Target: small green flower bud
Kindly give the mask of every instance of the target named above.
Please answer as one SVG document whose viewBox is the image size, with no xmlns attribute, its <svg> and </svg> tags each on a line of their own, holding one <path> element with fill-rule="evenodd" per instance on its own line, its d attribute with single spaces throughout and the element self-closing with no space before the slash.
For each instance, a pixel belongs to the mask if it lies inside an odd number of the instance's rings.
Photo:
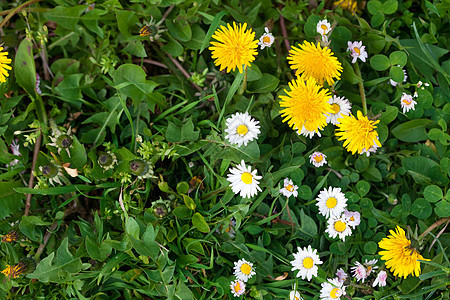
<svg viewBox="0 0 450 300">
<path fill-rule="evenodd" d="M 137 159 L 135 160 L 130 161 L 130 167 L 131 173 L 137 176 L 143 176 L 148 172 L 149 168 L 149 167 L 148 163 L 143 160 Z"/>
<path fill-rule="evenodd" d="M 62 134 L 57 138 L 57 142 L 58 147 L 63 148 L 68 148 L 72 145 L 73 141 L 73 140 L 70 136 L 66 134 Z"/>
<path fill-rule="evenodd" d="M 43 176 L 47 178 L 51 178 L 55 177 L 58 173 L 58 170 L 55 165 L 49 164 L 48 165 L 42 166 L 40 168 L 41 171 Z"/>
</svg>

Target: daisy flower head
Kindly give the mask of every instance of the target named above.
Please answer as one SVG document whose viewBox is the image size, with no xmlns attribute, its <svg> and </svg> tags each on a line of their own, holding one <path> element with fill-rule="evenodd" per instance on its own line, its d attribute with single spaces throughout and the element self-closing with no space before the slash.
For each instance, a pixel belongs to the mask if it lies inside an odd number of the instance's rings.
<svg viewBox="0 0 450 300">
<path fill-rule="evenodd" d="M 251 117 L 248 112 L 242 113 L 239 112 L 226 119 L 226 123 L 227 129 L 225 129 L 226 134 L 225 138 L 229 140 L 231 144 L 237 144 L 239 148 L 243 143 L 245 147 L 248 142 L 257 139 L 258 134 L 260 133 L 260 129 L 259 122 Z"/>
<path fill-rule="evenodd" d="M 320 167 L 326 164 L 327 164 L 326 155 L 320 152 L 316 151 L 311 154 L 309 158 L 310 158 L 311 165 L 312 164 L 316 167 Z"/>
<path fill-rule="evenodd" d="M 289 296 L 289 300 L 303 300 L 303 299 L 298 291 L 293 290 L 293 291 L 290 292 Z"/>
<path fill-rule="evenodd" d="M 330 95 L 328 90 L 323 88 L 312 78 L 306 79 L 302 76 L 295 79 L 288 83 L 290 91 L 285 90 L 286 95 L 280 95 L 280 106 L 282 109 L 280 111 L 283 122 L 287 122 L 289 126 L 295 130 L 299 130 L 304 127 L 307 131 L 317 131 L 323 129 L 326 125 L 326 115 L 332 112 L 331 106 L 328 102 Z"/>
<path fill-rule="evenodd" d="M 369 275 L 364 265 L 363 265 L 358 262 L 356 262 L 354 267 L 351 267 L 351 271 L 353 272 L 353 277 L 355 277 L 358 282 L 361 281 L 364 283 L 364 281 L 368 276 Z"/>
<path fill-rule="evenodd" d="M 248 198 L 252 197 L 257 194 L 258 191 L 261 191 L 261 188 L 259 186 L 259 180 L 263 177 L 256 175 L 257 171 L 256 169 L 252 171 L 250 166 L 246 166 L 243 159 L 240 164 L 235 167 L 230 169 L 231 174 L 228 174 L 227 179 L 230 183 L 232 190 L 235 194 L 240 194 L 240 196 L 244 198 Z"/>
<path fill-rule="evenodd" d="M 246 287 L 245 283 L 241 280 L 237 279 L 237 280 L 231 282 L 230 287 L 232 293 L 234 297 L 239 297 L 245 293 L 245 287 Z"/>
<path fill-rule="evenodd" d="M 373 283 L 373 287 L 377 286 L 378 284 L 381 288 L 382 287 L 386 286 L 387 274 L 387 272 L 383 270 L 379 272 L 374 282 Z"/>
<path fill-rule="evenodd" d="M 348 275 L 342 268 L 339 268 L 336 272 L 336 277 L 338 278 L 340 282 L 344 282 L 347 279 Z"/>
<path fill-rule="evenodd" d="M 313 138 L 316 133 L 319 137 L 321 137 L 321 133 L 320 133 L 319 129 L 315 130 L 305 130 L 307 129 L 303 126 L 301 130 L 297 131 L 298 136 L 299 135 L 302 135 L 311 139 Z"/>
<path fill-rule="evenodd" d="M 279 190 L 280 193 L 287 197 L 290 197 L 292 194 L 295 198 L 296 197 L 298 196 L 298 190 L 297 192 L 298 186 L 293 184 L 293 181 L 288 178 L 285 178 L 284 180 L 284 184 L 283 188 Z"/>
<path fill-rule="evenodd" d="M 365 50 L 365 46 L 362 45 L 362 41 L 357 42 L 359 41 L 352 42 L 348 41 L 348 46 L 347 51 L 351 52 L 352 62 L 353 64 L 357 61 L 358 57 L 361 61 L 366 62 L 366 60 L 368 57 L 368 55 L 366 51 Z"/>
<path fill-rule="evenodd" d="M 300 277 L 304 280 L 306 277 L 308 281 L 311 281 L 312 277 L 317 277 L 318 269 L 317 265 L 324 263 L 320 259 L 316 249 L 313 250 L 310 245 L 302 249 L 298 246 L 298 253 L 294 253 L 294 260 L 290 262 L 293 267 L 291 270 L 293 271 L 297 270 L 299 271 L 296 276 Z"/>
<path fill-rule="evenodd" d="M 341 73 L 343 69 L 341 64 L 328 47 L 322 48 L 319 44 L 315 45 L 310 42 L 304 41 L 303 45 L 299 45 L 300 48 L 293 46 L 292 47 L 287 58 L 291 67 L 291 69 L 296 70 L 296 75 L 304 74 L 307 78 L 312 77 L 322 86 L 325 80 L 331 86 L 335 81 L 340 79 Z"/>
<path fill-rule="evenodd" d="M 338 277 L 332 279 L 328 278 L 326 283 L 325 281 L 321 284 L 322 288 L 320 292 L 320 299 L 327 300 L 339 300 L 341 296 L 346 295 L 345 290 L 346 287 L 343 286 L 343 282 L 339 281 Z"/>
<path fill-rule="evenodd" d="M 345 116 L 339 119 L 340 124 L 337 124 L 337 131 L 336 136 L 341 137 L 337 140 L 345 140 L 343 145 L 347 150 L 353 154 L 362 152 L 364 148 L 368 149 L 374 145 L 381 147 L 381 143 L 380 143 L 378 138 L 378 134 L 376 130 L 379 120 L 375 121 L 367 119 L 369 118 L 363 115 L 361 111 L 357 111 L 357 118 L 350 114 L 350 116 Z"/>
<path fill-rule="evenodd" d="M 354 229 L 360 224 L 361 218 L 360 213 L 356 211 L 348 211 L 346 208 L 344 211 L 344 215 L 347 219 L 348 217 L 348 225 Z"/>
<path fill-rule="evenodd" d="M 402 68 L 404 75 L 403 83 L 404 82 L 406 82 L 408 77 L 406 72 L 407 71 Z M 391 85 L 395 87 L 396 85 L 397 87 L 398 82 L 395 81 L 391 79 L 390 78 L 389 82 Z M 399 67 L 400 67 L 400 65 L 396 65 Z"/>
<path fill-rule="evenodd" d="M 409 112 L 411 110 L 415 110 L 415 106 L 417 103 L 410 94 L 403 93 L 401 97 L 401 106 L 403 110 L 403 113 Z"/>
<path fill-rule="evenodd" d="M 407 238 L 403 229 L 397 226 L 395 231 L 390 230 L 390 235 L 387 237 L 382 239 L 378 244 L 379 247 L 385 250 L 378 253 L 385 262 L 386 267 L 392 271 L 395 276 L 403 277 L 406 279 L 407 276 L 411 274 L 417 277 L 420 275 L 421 269 L 419 260 L 430 260 L 423 258 L 415 248 L 411 246 L 411 241 Z"/>
<path fill-rule="evenodd" d="M 255 40 L 255 33 L 251 29 L 247 30 L 247 23 L 237 25 L 233 21 L 233 27 L 228 23 L 226 27 L 222 26 L 216 30 L 212 37 L 217 41 L 210 42 L 212 46 L 208 48 L 212 53 L 212 58 L 215 59 L 214 63 L 216 66 L 220 66 L 220 71 L 226 69 L 227 73 L 238 68 L 239 72 L 242 73 L 244 68 L 251 65 L 257 54 L 258 40 Z"/>
<path fill-rule="evenodd" d="M 328 218 L 327 224 L 328 223 L 327 229 L 324 231 L 329 234 L 331 238 L 333 238 L 337 237 L 337 236 L 344 241 L 346 236 L 350 236 L 352 234 L 352 230 L 348 224 L 348 219 L 346 218 L 343 215 L 339 217 L 335 216 L 331 216 L 329 220 Z"/>
<path fill-rule="evenodd" d="M 374 265 L 379 261 L 377 259 L 373 259 L 368 261 L 367 258 L 364 263 L 365 268 L 366 266 L 367 271 L 367 275 L 369 276 L 373 270 L 377 269 L 379 267 Z"/>
<path fill-rule="evenodd" d="M 3 51 L 2 53 L 3 47 L 0 47 L 0 83 L 2 83 L 6 82 L 6 77 L 10 76 L 9 75 L 8 70 L 10 70 L 13 68 L 12 67 L 8 65 L 11 64 L 12 60 L 11 59 L 7 57 L 8 53 L 9 52 Z"/>
<path fill-rule="evenodd" d="M 253 263 L 249 262 L 244 259 L 242 259 L 235 262 L 234 263 L 234 274 L 238 280 L 242 280 L 243 282 L 247 282 L 252 276 L 256 274 L 253 267 Z"/>
<path fill-rule="evenodd" d="M 327 35 L 331 30 L 331 24 L 325 19 L 318 22 L 316 29 L 319 34 L 321 34 L 322 38 L 323 41 L 326 42 L 328 41 Z"/>
<path fill-rule="evenodd" d="M 1 236 L 1 242 L 5 243 L 9 243 L 17 241 L 19 239 L 19 235 L 17 231 L 13 230 L 12 230 L 5 235 Z"/>
<path fill-rule="evenodd" d="M 332 108 L 332 112 L 328 115 L 326 121 L 327 123 L 331 123 L 334 125 L 339 124 L 339 123 L 338 119 L 343 117 L 344 115 L 347 116 L 350 114 L 351 107 L 351 103 L 344 97 L 337 97 L 335 94 L 333 97 L 328 100 L 330 101 L 328 101 Z"/>
<path fill-rule="evenodd" d="M 259 45 L 261 46 L 261 50 L 262 50 L 266 47 L 271 47 L 271 46 L 273 43 L 275 38 L 274 37 L 267 27 L 265 27 L 265 32 L 260 38 L 258 44 Z"/>
<path fill-rule="evenodd" d="M 347 206 L 347 199 L 342 191 L 341 193 L 341 188 L 337 187 L 329 187 L 328 190 L 325 188 L 320 192 L 316 199 L 317 203 L 316 204 L 319 209 L 319 213 L 328 218 L 333 217 L 340 217 L 344 210 Z"/>
</svg>

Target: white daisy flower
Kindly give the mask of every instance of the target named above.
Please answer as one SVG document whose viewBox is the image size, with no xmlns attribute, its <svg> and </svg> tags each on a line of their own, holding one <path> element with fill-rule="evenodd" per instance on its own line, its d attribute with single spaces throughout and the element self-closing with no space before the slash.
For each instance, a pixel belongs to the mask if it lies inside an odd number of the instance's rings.
<svg viewBox="0 0 450 300">
<path fill-rule="evenodd" d="M 341 217 L 331 216 L 329 220 L 328 218 L 327 224 L 328 223 L 327 229 L 324 231 L 329 234 L 331 238 L 333 238 L 337 237 L 337 236 L 344 241 L 346 236 L 350 236 L 352 234 L 352 230 L 348 224 L 348 219 L 343 216 L 339 216 Z"/>
<path fill-rule="evenodd" d="M 225 138 L 229 140 L 231 144 L 237 144 L 239 148 L 243 144 L 246 146 L 248 142 L 254 140 L 252 139 L 257 139 L 257 136 L 260 132 L 259 127 L 259 121 L 254 119 L 246 112 L 244 113 L 237 113 L 226 119 L 227 130 L 225 129 L 226 134 Z"/>
<path fill-rule="evenodd" d="M 354 229 L 360 224 L 361 218 L 360 213 L 356 211 L 348 211 L 346 208 L 344 211 L 344 215 L 348 220 L 348 225 Z"/>
<path fill-rule="evenodd" d="M 298 253 L 294 253 L 294 260 L 290 262 L 293 267 L 291 271 L 299 270 L 296 276 L 300 277 L 304 280 L 306 277 L 308 281 L 311 281 L 312 277 L 317 277 L 318 269 L 317 265 L 324 263 L 320 259 L 316 249 L 313 250 L 309 244 L 308 248 L 304 247 L 302 250 L 299 246 L 298 249 Z"/>
<path fill-rule="evenodd" d="M 249 262 L 244 259 L 242 259 L 234 263 L 234 275 L 235 275 L 237 279 L 244 281 L 242 282 L 247 282 L 252 276 L 256 274 L 253 267 L 253 263 Z"/>
<path fill-rule="evenodd" d="M 410 94 L 403 93 L 401 97 L 401 106 L 403 110 L 403 113 L 409 112 L 411 110 L 415 110 L 415 106 L 417 103 Z"/>
<path fill-rule="evenodd" d="M 404 82 L 406 82 L 408 77 L 406 73 L 406 72 L 407 71 L 402 68 L 404 75 L 403 83 Z M 389 80 L 391 81 L 389 81 L 391 85 L 395 87 L 398 83 L 399 82 L 396 82 L 391 79 Z M 396 65 L 399 67 L 400 67 L 400 65 Z"/>
<path fill-rule="evenodd" d="M 342 296 L 346 294 L 344 289 L 347 288 L 343 286 L 343 282 L 340 282 L 338 278 L 328 278 L 326 283 L 325 281 L 321 284 L 322 288 L 320 292 L 320 299 L 327 300 L 339 300 Z"/>
<path fill-rule="evenodd" d="M 230 169 L 231 174 L 228 174 L 227 179 L 230 183 L 232 190 L 235 194 L 240 194 L 240 196 L 244 198 L 248 198 L 252 197 L 257 194 L 258 191 L 261 191 L 261 188 L 259 186 L 259 180 L 263 177 L 256 175 L 257 171 L 256 169 L 252 171 L 250 166 L 246 166 L 244 160 L 242 160 L 240 165 L 238 165 L 234 168 Z"/>
<path fill-rule="evenodd" d="M 366 270 L 365 266 L 356 261 L 355 266 L 350 268 L 353 273 L 353 276 L 356 278 L 359 283 L 360 279 L 363 283 L 368 276 L 367 270 Z"/>
<path fill-rule="evenodd" d="M 351 103 L 344 97 L 337 97 L 335 94 L 333 97 L 329 99 L 329 103 L 332 107 L 333 113 L 327 116 L 326 122 L 328 123 L 332 123 L 333 125 L 340 124 L 340 122 L 338 119 L 343 117 L 344 115 L 348 116 L 350 113 L 351 107 Z"/>
<path fill-rule="evenodd" d="M 352 63 L 354 63 L 357 61 L 358 57 L 361 61 L 366 62 L 366 58 L 368 58 L 368 55 L 366 51 L 365 50 L 365 46 L 362 46 L 362 41 L 357 42 L 359 41 L 352 42 L 348 41 L 348 46 L 347 51 L 350 51 L 351 53 L 351 57 L 353 58 Z"/>
<path fill-rule="evenodd" d="M 297 131 L 297 134 L 302 135 L 311 139 L 313 138 L 316 133 L 319 137 L 321 137 L 321 132 L 320 134 L 319 128 L 315 130 L 312 131 L 308 130 L 303 126 L 302 125 L 302 129 Z M 294 129 L 298 129 L 298 126 L 297 128 Z"/>
<path fill-rule="evenodd" d="M 364 264 L 366 268 L 367 272 L 367 276 L 369 276 L 373 270 L 377 269 L 379 267 L 374 265 L 379 261 L 376 259 L 372 259 L 374 260 L 367 261 L 367 259 L 366 259 Z"/>
<path fill-rule="evenodd" d="M 274 37 L 271 32 L 270 34 L 268 27 L 265 27 L 265 32 L 260 38 L 258 44 L 259 45 L 261 46 L 261 50 L 265 48 L 266 47 L 271 47 L 274 41 Z"/>
<path fill-rule="evenodd" d="M 320 152 L 319 152 L 315 151 L 317 152 L 312 153 L 309 158 L 310 158 L 310 162 L 316 167 L 320 167 L 326 164 L 327 164 L 326 155 Z"/>
<path fill-rule="evenodd" d="M 303 299 L 298 291 L 293 290 L 293 291 L 290 292 L 289 296 L 289 300 L 303 300 Z"/>
<path fill-rule="evenodd" d="M 231 290 L 234 297 L 239 297 L 245 293 L 245 287 L 246 287 L 245 283 L 241 280 L 237 280 L 231 282 L 230 287 Z"/>
<path fill-rule="evenodd" d="M 317 203 L 316 204 L 319 208 L 319 213 L 328 218 L 333 216 L 338 217 L 342 214 L 344 210 L 347 205 L 347 200 L 345 196 L 341 191 L 341 188 L 337 187 L 334 188 L 329 186 L 328 190 L 325 188 L 320 192 L 316 199 Z"/>
<path fill-rule="evenodd" d="M 316 29 L 319 34 L 321 34 L 322 38 L 323 41 L 326 42 L 328 41 L 327 35 L 331 30 L 331 24 L 325 19 L 318 22 Z"/>
<path fill-rule="evenodd" d="M 336 273 L 336 275 L 340 282 L 344 282 L 347 279 L 348 275 L 342 268 L 339 268 Z"/>
<path fill-rule="evenodd" d="M 373 287 L 375 287 L 376 285 L 380 285 L 378 286 L 382 287 L 386 286 L 387 274 L 387 272 L 382 270 L 378 273 L 377 277 L 373 283 Z"/>
<path fill-rule="evenodd" d="M 417 88 L 420 88 L 423 84 L 423 82 L 422 81 L 418 81 L 417 86 Z"/>
<path fill-rule="evenodd" d="M 286 197 L 290 197 L 292 195 L 295 197 L 299 196 L 298 195 L 298 190 L 297 192 L 298 186 L 293 184 L 293 181 L 288 178 L 285 178 L 284 181 L 284 187 L 278 191 Z"/>
</svg>

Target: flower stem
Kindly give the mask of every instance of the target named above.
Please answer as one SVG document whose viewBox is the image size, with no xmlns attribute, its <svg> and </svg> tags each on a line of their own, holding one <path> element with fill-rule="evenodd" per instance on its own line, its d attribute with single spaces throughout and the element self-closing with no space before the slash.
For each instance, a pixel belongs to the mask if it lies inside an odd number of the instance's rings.
<svg viewBox="0 0 450 300">
<path fill-rule="evenodd" d="M 247 71 L 248 67 L 245 67 L 244 72 L 244 76 L 243 81 L 241 87 L 237 93 L 239 95 L 243 95 L 244 91 L 245 92 L 247 85 Z"/>
<path fill-rule="evenodd" d="M 366 117 L 367 115 L 367 106 L 365 94 L 364 89 L 363 82 L 362 78 L 361 73 L 358 62 L 356 62 L 353 64 L 355 73 L 360 79 L 361 77 L 361 81 L 359 82 L 358 83 L 361 99 L 363 111 L 363 113 Z"/>
<path fill-rule="evenodd" d="M 437 227 L 446 222 L 448 222 L 450 221 L 450 217 L 444 217 L 446 218 L 442 218 L 435 222 L 424 231 L 419 237 L 419 241 L 424 238 L 427 234 Z"/>
</svg>

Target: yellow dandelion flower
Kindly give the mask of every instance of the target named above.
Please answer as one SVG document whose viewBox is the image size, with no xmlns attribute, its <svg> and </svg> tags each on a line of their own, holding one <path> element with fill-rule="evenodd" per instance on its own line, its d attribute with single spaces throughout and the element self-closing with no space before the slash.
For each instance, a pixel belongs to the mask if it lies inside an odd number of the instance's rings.
<svg viewBox="0 0 450 300">
<path fill-rule="evenodd" d="M 318 45 L 305 41 L 301 46 L 300 44 L 300 49 L 293 46 L 289 53 L 288 60 L 291 65 L 291 69 L 296 70 L 296 75 L 303 74 L 307 77 L 313 77 L 321 86 L 326 80 L 330 86 L 335 82 L 335 79 L 340 80 L 340 74 L 343 69 L 341 64 L 328 47 L 322 48 L 319 43 Z"/>
<path fill-rule="evenodd" d="M 7 243 L 17 241 L 19 237 L 19 234 L 15 231 L 13 230 L 8 233 L 8 234 L 1 236 L 1 240 L 3 243 Z"/>
<path fill-rule="evenodd" d="M 250 29 L 246 31 L 247 25 L 246 23 L 237 25 L 233 21 L 233 27 L 227 23 L 227 27 L 223 26 L 215 31 L 214 35 L 211 37 L 218 41 L 216 42 L 211 42 L 211 45 L 208 49 L 212 51 L 212 57 L 216 66 L 220 66 L 220 71 L 226 68 L 228 73 L 232 70 L 234 71 L 237 67 L 240 73 L 242 73 L 244 68 L 251 65 L 250 63 L 254 61 L 257 54 L 258 40 L 255 40 L 255 33 Z"/>
<path fill-rule="evenodd" d="M 280 112 L 284 122 L 288 122 L 289 126 L 296 130 L 301 131 L 303 127 L 307 130 L 316 132 L 327 125 L 326 120 L 328 114 L 333 112 L 332 106 L 327 102 L 331 96 L 329 91 L 317 84 L 313 77 L 308 79 L 302 76 L 295 79 L 288 83 L 290 91 L 285 90 L 286 95 L 281 95 L 280 107 L 283 108 Z"/>
<path fill-rule="evenodd" d="M 346 147 L 347 151 L 354 153 L 357 152 L 361 154 L 364 150 L 366 150 L 375 145 L 381 147 L 375 125 L 379 123 L 379 120 L 376 121 L 370 120 L 359 111 L 357 113 L 357 118 L 350 114 L 350 116 L 344 116 L 338 119 L 341 124 L 336 124 L 337 130 L 336 136 L 340 136 L 339 140 L 345 140 L 343 146 Z"/>
<path fill-rule="evenodd" d="M 2 271 L 0 272 L 2 273 L 6 276 L 10 278 L 15 278 L 19 277 L 19 275 L 25 272 L 27 268 L 25 263 L 23 262 L 19 262 L 18 264 L 13 266 L 7 265 L 6 264 L 6 268 Z"/>
<path fill-rule="evenodd" d="M 429 260 L 422 257 L 415 248 L 411 247 L 411 241 L 406 238 L 404 230 L 397 225 L 396 232 L 390 230 L 390 235 L 386 238 L 384 238 L 378 243 L 379 247 L 387 251 L 380 251 L 379 254 L 382 260 L 386 261 L 386 267 L 390 269 L 393 272 L 394 276 L 403 276 L 405 279 L 410 273 L 417 277 L 420 275 L 420 262 L 417 260 Z"/>
<path fill-rule="evenodd" d="M 2 83 L 6 82 L 6 77 L 9 77 L 8 70 L 11 70 L 11 66 L 7 65 L 10 64 L 12 60 L 11 59 L 7 57 L 8 53 L 9 52 L 1 52 L 3 49 L 3 47 L 0 47 L 0 83 Z"/>
</svg>

